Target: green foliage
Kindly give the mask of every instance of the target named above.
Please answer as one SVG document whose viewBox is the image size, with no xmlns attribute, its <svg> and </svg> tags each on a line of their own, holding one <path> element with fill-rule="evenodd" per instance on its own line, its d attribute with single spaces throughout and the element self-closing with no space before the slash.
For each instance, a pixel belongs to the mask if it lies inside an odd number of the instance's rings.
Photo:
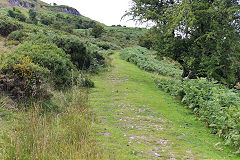
<svg viewBox="0 0 240 160">
<path fill-rule="evenodd" d="M 9 34 L 7 38 L 9 40 L 13 40 L 21 42 L 20 43 L 24 41 L 26 38 L 27 36 L 28 38 L 28 34 L 24 31 L 26 30 L 16 30 L 18 31 L 14 31 Z"/>
<path fill-rule="evenodd" d="M 13 97 L 16 98 L 33 97 L 38 96 L 44 93 L 45 92 L 44 87 L 41 86 L 45 83 L 46 78 L 49 74 L 49 70 L 48 70 L 33 63 L 30 57 L 17 54 L 13 53 L 9 53 L 7 54 L 1 54 L 0 57 L 0 90 L 5 92 L 9 94 Z"/>
<path fill-rule="evenodd" d="M 58 13 L 50 12 L 47 12 L 43 13 L 38 13 L 41 15 L 40 19 L 41 23 L 47 25 L 51 25 L 53 28 L 63 30 L 69 32 L 69 29 L 71 29 L 71 30 L 70 34 L 72 31 L 72 29 L 85 29 L 92 28 L 95 22 L 87 18 L 80 16 L 76 16 L 63 13 L 59 12 Z"/>
<path fill-rule="evenodd" d="M 76 36 L 60 36 L 54 35 L 56 36 L 51 37 L 53 43 L 55 43 L 58 47 L 63 49 L 67 54 L 71 55 L 71 61 L 76 65 L 78 69 L 89 69 L 98 68 L 96 67 L 103 64 L 103 62 L 104 58 L 99 54 L 97 50 L 93 50 L 90 46 L 86 46 L 81 40 L 81 39 Z"/>
<path fill-rule="evenodd" d="M 26 20 L 26 18 L 24 14 L 19 10 L 15 8 L 12 9 L 14 10 L 9 10 L 8 13 L 9 16 L 23 22 L 27 21 Z"/>
<path fill-rule="evenodd" d="M 96 44 L 99 46 L 97 47 L 100 47 L 104 49 L 105 50 L 107 50 L 111 48 L 111 45 L 109 43 L 105 42 L 100 42 Z"/>
<path fill-rule="evenodd" d="M 53 81 L 54 81 L 55 85 L 55 87 L 59 88 L 63 88 L 65 86 L 69 86 L 71 83 L 71 78 L 72 78 L 71 74 L 71 70 L 75 69 L 74 68 L 74 65 L 72 63 L 70 59 L 70 55 L 67 55 L 62 49 L 58 48 L 55 44 L 49 43 L 48 44 L 44 43 L 33 42 L 29 41 L 19 46 L 15 52 L 18 54 L 22 54 L 22 55 L 31 57 L 32 61 L 37 64 L 41 66 L 50 70 L 51 75 L 50 76 Z"/>
<path fill-rule="evenodd" d="M 104 27 L 101 25 L 97 23 L 96 22 L 93 26 L 91 33 L 91 35 L 95 37 L 95 38 L 99 38 L 104 31 Z"/>
<path fill-rule="evenodd" d="M 0 99 L 1 105 L 0 110 L 5 112 L 8 118 L 2 118 L 1 123 L 4 127 L 1 128 L 1 142 L 0 146 L 1 150 L 0 155 L 2 159 L 99 159 L 102 153 L 97 144 L 97 142 L 88 137 L 91 133 L 92 117 L 88 110 L 89 108 L 87 92 L 78 87 L 74 86 L 66 91 L 52 91 L 54 96 L 48 101 L 42 102 L 40 101 L 29 104 L 29 102 L 21 103 L 21 108 L 28 108 L 24 110 L 18 109 L 13 103 L 9 104 L 8 99 Z M 5 117 L 3 113 L 1 111 L 1 117 Z"/>
<path fill-rule="evenodd" d="M 140 37 L 148 30 L 139 28 L 121 27 L 104 27 L 105 31 L 100 38 L 102 41 L 106 41 L 112 43 L 113 43 L 123 48 L 126 47 L 138 45 L 139 37 Z"/>
<path fill-rule="evenodd" d="M 192 80 L 186 78 L 182 83 L 180 80 L 170 79 L 166 79 L 162 78 L 155 80 L 157 87 L 158 87 L 170 93 L 171 95 L 179 97 L 182 101 L 190 109 L 198 116 L 200 120 L 204 122 L 209 128 L 211 128 L 213 133 L 218 135 L 225 140 L 226 144 L 231 145 L 236 147 L 238 152 L 240 151 L 239 144 L 240 144 L 239 133 L 239 127 L 240 125 L 239 120 L 240 107 L 239 109 L 240 99 L 240 94 L 235 90 L 229 90 L 226 86 L 219 84 L 215 81 L 209 81 L 205 78 L 201 78 Z"/>
<path fill-rule="evenodd" d="M 35 24 L 39 23 L 38 22 L 37 17 L 36 19 L 37 13 L 38 12 L 36 12 L 32 9 L 31 9 L 28 11 L 30 20 Z"/>
<path fill-rule="evenodd" d="M 1 16 L 0 19 L 0 35 L 5 36 L 7 36 L 12 32 L 23 28 L 23 26 L 17 22 L 13 20 L 12 19 L 5 16 Z"/>
<path fill-rule="evenodd" d="M 42 16 L 41 14 L 40 21 L 41 23 L 45 25 L 49 25 L 53 24 L 54 20 L 55 22 L 55 17 L 53 15 L 47 14 L 43 14 Z"/>
<path fill-rule="evenodd" d="M 70 24 L 66 25 L 66 23 L 59 21 L 55 20 L 57 21 L 52 22 L 54 23 L 50 25 L 51 27 L 55 29 L 64 31 L 69 33 L 73 33 L 74 26 Z"/>
<path fill-rule="evenodd" d="M 150 30 L 143 35 L 139 37 L 139 43 L 138 41 L 139 46 L 144 47 L 148 49 L 151 49 L 153 46 L 153 40 L 155 39 L 154 34 L 153 35 L 151 30 Z"/>
<path fill-rule="evenodd" d="M 131 62 L 138 66 L 140 68 L 147 71 L 156 72 L 162 75 L 166 75 L 170 76 L 179 77 L 181 72 L 182 71 L 171 64 L 163 61 L 159 61 L 150 56 L 152 55 L 150 54 L 156 54 L 155 52 L 145 49 L 147 48 L 139 47 L 128 47 L 130 48 L 126 48 L 120 51 L 120 57 L 124 60 Z"/>
<path fill-rule="evenodd" d="M 220 1 L 172 1 L 159 1 L 133 0 L 132 8 L 125 14 L 132 16 L 134 20 L 138 20 L 142 22 L 147 21 L 152 21 L 157 23 L 156 27 L 154 28 L 156 37 L 153 41 L 155 48 L 163 54 L 179 62 L 183 67 L 183 73 L 182 77 L 196 78 L 197 77 L 204 77 L 213 78 L 227 84 L 231 87 L 235 85 L 240 79 L 239 73 L 240 51 L 239 40 L 240 42 L 239 25 L 240 16 L 239 11 L 240 5 L 237 0 L 230 1 L 226 0 Z"/>
<path fill-rule="evenodd" d="M 120 47 L 113 43 L 107 42 L 105 42 L 97 40 L 98 41 L 87 41 L 94 44 L 95 44 L 99 47 L 105 50 L 109 50 L 109 49 L 113 50 L 117 50 L 121 48 Z"/>
<path fill-rule="evenodd" d="M 73 76 L 72 74 L 73 80 L 74 82 L 73 83 L 77 85 L 79 87 L 86 87 L 90 88 L 94 87 L 94 82 L 90 79 L 84 74 L 78 71 L 76 72 L 72 72 Z"/>
</svg>

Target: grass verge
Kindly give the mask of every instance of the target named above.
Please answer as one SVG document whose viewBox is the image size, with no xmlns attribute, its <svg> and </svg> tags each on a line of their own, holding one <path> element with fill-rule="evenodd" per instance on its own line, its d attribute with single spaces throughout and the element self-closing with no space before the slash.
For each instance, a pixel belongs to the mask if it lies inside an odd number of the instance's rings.
<svg viewBox="0 0 240 160">
<path fill-rule="evenodd" d="M 50 102 L 43 102 L 33 103 L 26 109 L 20 110 L 7 98 L 2 98 L 1 105 L 1 116 L 0 124 L 1 128 L 0 139 L 0 157 L 3 159 L 101 159 L 101 150 L 96 145 L 94 138 L 90 138 L 93 117 L 89 110 L 88 100 L 86 91 L 81 90 L 77 87 L 74 87 L 66 92 L 55 91 L 53 97 Z"/>
</svg>

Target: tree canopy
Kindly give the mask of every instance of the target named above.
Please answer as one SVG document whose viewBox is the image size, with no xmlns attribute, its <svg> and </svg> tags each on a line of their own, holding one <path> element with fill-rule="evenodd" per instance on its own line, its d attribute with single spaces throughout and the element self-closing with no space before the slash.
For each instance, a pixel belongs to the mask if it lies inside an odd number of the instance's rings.
<svg viewBox="0 0 240 160">
<path fill-rule="evenodd" d="M 182 77 L 196 78 L 197 77 L 204 77 L 213 78 L 221 82 L 232 86 L 240 81 L 240 49 L 239 22 L 240 18 L 239 9 L 240 6 L 237 0 L 132 0 L 132 6 L 126 14 L 131 16 L 133 20 L 144 22 L 150 21 L 154 22 L 155 26 L 150 33 L 155 34 L 153 41 L 154 47 L 156 49 L 164 56 L 169 57 L 177 61 L 182 65 L 183 69 Z"/>
</svg>

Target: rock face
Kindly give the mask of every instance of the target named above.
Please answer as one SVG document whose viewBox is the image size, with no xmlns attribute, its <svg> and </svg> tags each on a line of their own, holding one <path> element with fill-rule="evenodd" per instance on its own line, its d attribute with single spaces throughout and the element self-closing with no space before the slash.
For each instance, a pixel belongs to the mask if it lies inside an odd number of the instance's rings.
<svg viewBox="0 0 240 160">
<path fill-rule="evenodd" d="M 34 9 L 36 8 L 36 4 L 25 1 L 19 0 L 8 0 L 9 3 L 14 6 L 19 6 L 29 9 L 31 8 Z"/>
<path fill-rule="evenodd" d="M 69 14 L 80 16 L 80 14 L 76 9 L 72 8 L 60 8 L 60 12 L 63 12 Z"/>
<path fill-rule="evenodd" d="M 31 9 L 36 9 L 38 3 L 37 0 L 34 0 L 33 3 L 27 1 L 21 0 L 8 0 L 9 3 L 13 6 L 20 6 L 28 9 L 33 8 Z M 62 12 L 69 14 L 80 16 L 80 13 L 74 8 L 66 6 L 62 6 L 54 7 L 54 8 L 50 6 L 45 6 L 49 9 L 53 11 L 57 11 Z"/>
</svg>

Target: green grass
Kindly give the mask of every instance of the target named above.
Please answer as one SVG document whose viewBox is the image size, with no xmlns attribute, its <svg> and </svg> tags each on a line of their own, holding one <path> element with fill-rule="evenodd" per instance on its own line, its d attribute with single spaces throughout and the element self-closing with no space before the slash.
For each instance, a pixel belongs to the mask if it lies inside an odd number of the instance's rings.
<svg viewBox="0 0 240 160">
<path fill-rule="evenodd" d="M 87 101 L 87 95 L 85 91 L 78 88 L 78 87 L 74 87 L 65 92 L 54 91 L 54 96 L 52 97 L 50 102 L 37 102 L 31 104 L 23 103 L 16 103 L 8 98 L 3 96 L 0 97 L 0 128 L 1 126 L 0 135 L 0 159 L 101 159 L 102 155 L 101 147 L 97 146 L 94 137 L 90 138 L 93 115 L 88 111 L 89 107 Z"/>
<path fill-rule="evenodd" d="M 147 29 L 138 28 L 124 27 L 106 27 L 108 26 L 104 27 L 104 28 L 106 32 L 103 33 L 99 39 L 105 41 L 111 42 L 116 44 L 119 46 L 124 47 L 133 46 L 138 44 L 138 38 L 143 35 L 143 34 L 147 32 Z"/>
<path fill-rule="evenodd" d="M 214 145 L 223 141 L 216 136 L 211 134 L 209 129 L 201 122 L 196 120 L 195 116 L 178 101 L 166 93 L 156 88 L 155 87 L 151 74 L 140 70 L 134 65 L 121 60 L 118 54 L 113 55 L 112 69 L 92 78 L 95 82 L 96 88 L 92 89 L 90 95 L 90 99 L 93 109 L 97 116 L 94 129 L 98 142 L 104 147 L 105 155 L 104 159 L 166 159 L 170 158 L 181 159 L 237 159 L 240 157 L 230 152 L 235 152 L 233 148 L 224 146 L 222 143 L 216 146 Z"/>
</svg>

